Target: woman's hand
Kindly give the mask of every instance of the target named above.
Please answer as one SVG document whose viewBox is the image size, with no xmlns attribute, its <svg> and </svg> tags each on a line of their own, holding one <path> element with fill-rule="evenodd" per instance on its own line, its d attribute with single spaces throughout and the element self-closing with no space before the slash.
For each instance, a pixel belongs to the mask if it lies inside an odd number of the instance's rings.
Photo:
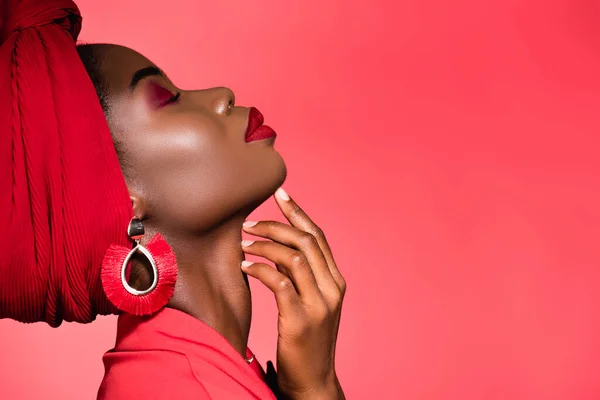
<svg viewBox="0 0 600 400">
<path fill-rule="evenodd" d="M 288 399 L 345 399 L 335 372 L 335 350 L 342 305 L 346 284 L 336 265 L 329 246 L 322 231 L 290 197 L 280 187 L 275 196 L 278 205 L 291 225 L 273 221 L 252 222 L 246 220 L 243 230 L 250 234 L 266 238 L 271 241 L 242 241 L 242 249 L 246 253 L 263 257 L 275 263 L 277 270 L 264 263 L 242 262 L 242 271 L 262 282 L 274 293 L 279 310 L 277 355 L 278 385 L 282 394 Z"/>
</svg>

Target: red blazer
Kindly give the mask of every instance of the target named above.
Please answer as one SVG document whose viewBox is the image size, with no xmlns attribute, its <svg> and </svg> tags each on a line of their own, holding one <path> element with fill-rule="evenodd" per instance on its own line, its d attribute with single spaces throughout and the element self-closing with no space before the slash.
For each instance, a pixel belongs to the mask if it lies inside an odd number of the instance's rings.
<svg viewBox="0 0 600 400">
<path fill-rule="evenodd" d="M 275 400 L 275 396 L 265 382 L 265 373 L 256 359 L 249 365 L 223 336 L 200 320 L 175 309 L 165 308 L 150 317 L 138 317 L 127 314 L 119 315 L 116 346 L 104 355 L 105 375 L 99 390 L 98 399 L 105 400 L 162 399 L 186 400 L 225 399 L 246 399 Z M 249 359 L 254 356 L 248 348 L 247 355 Z"/>
</svg>

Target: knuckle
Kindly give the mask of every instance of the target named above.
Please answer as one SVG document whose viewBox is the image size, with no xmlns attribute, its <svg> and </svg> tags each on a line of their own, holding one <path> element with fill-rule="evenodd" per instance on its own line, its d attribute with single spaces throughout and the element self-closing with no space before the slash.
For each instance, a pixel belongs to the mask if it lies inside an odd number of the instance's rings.
<svg viewBox="0 0 600 400">
<path fill-rule="evenodd" d="M 292 268 L 302 268 L 307 266 L 308 262 L 305 256 L 300 252 L 295 252 L 291 255 L 290 259 L 290 263 Z"/>
<path fill-rule="evenodd" d="M 330 317 L 330 314 L 327 308 L 323 305 L 322 307 L 318 307 L 317 309 L 313 311 L 312 320 L 317 324 L 322 324 L 328 321 Z"/>
<path fill-rule="evenodd" d="M 301 235 L 300 241 L 301 243 L 307 246 L 314 247 L 318 246 L 318 243 L 316 237 L 309 233 L 305 233 Z"/>
<path fill-rule="evenodd" d="M 344 278 L 341 278 L 340 281 L 340 285 L 339 283 L 340 290 L 342 297 L 344 296 L 347 290 L 347 283 Z"/>
<path fill-rule="evenodd" d="M 270 221 L 270 220 L 268 221 L 262 221 L 262 224 L 264 228 L 268 230 L 272 230 L 276 225 L 275 221 Z"/>
<path fill-rule="evenodd" d="M 279 280 L 277 287 L 277 291 L 280 293 L 286 293 L 292 290 L 293 289 L 293 285 L 292 281 L 288 278 L 284 277 Z"/>
<path fill-rule="evenodd" d="M 331 310 L 332 310 L 336 312 L 341 308 L 343 299 L 343 295 L 341 291 L 339 290 L 335 290 L 327 296 L 327 302 Z"/>
<path fill-rule="evenodd" d="M 340 294 L 340 297 L 336 300 L 335 304 L 332 308 L 335 312 L 336 313 L 340 313 L 343 305 L 343 294 Z"/>
<path fill-rule="evenodd" d="M 303 217 L 303 213 L 304 214 L 302 210 L 298 205 L 294 205 L 294 206 L 290 212 L 291 216 L 295 218 L 302 217 Z"/>
<path fill-rule="evenodd" d="M 333 290 L 331 297 L 333 301 L 334 305 L 336 305 L 340 303 L 343 295 L 342 294 L 341 288 L 339 289 Z"/>
<path fill-rule="evenodd" d="M 315 225 L 311 230 L 312 235 L 316 238 L 325 239 L 325 235 L 323 231 L 319 226 Z"/>
</svg>

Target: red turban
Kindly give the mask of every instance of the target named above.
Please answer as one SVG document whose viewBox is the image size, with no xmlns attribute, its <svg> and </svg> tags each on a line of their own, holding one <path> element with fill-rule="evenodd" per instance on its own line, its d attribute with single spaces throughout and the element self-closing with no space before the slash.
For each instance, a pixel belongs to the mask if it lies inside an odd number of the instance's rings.
<svg viewBox="0 0 600 400">
<path fill-rule="evenodd" d="M 77 53 L 75 43 L 81 27 L 81 17 L 77 6 L 70 0 L 0 0 L 0 100 L 0 277 L 0 318 L 10 318 L 24 322 L 45 321 L 53 327 L 64 321 L 90 322 L 99 314 L 108 314 L 117 311 L 108 301 L 102 289 L 100 271 L 103 256 L 111 244 L 127 246 L 130 242 L 126 232 L 132 209 L 126 186 L 103 112 L 91 81 Z"/>
</svg>

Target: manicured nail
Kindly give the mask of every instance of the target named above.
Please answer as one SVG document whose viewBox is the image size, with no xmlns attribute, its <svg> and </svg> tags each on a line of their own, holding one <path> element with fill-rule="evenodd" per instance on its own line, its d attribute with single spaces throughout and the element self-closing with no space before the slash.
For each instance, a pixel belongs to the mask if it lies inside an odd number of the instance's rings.
<svg viewBox="0 0 600 400">
<path fill-rule="evenodd" d="M 279 198 L 280 198 L 285 201 L 289 201 L 290 199 L 290 198 L 286 191 L 281 187 L 279 188 L 278 188 L 276 192 Z"/>
<path fill-rule="evenodd" d="M 243 262 L 242 260 L 241 267 L 244 268 L 248 267 L 253 264 L 253 262 L 245 260 Z"/>
<path fill-rule="evenodd" d="M 259 221 L 248 221 L 250 220 L 246 221 L 243 224 L 244 227 L 251 227 L 255 226 L 258 222 Z"/>
<path fill-rule="evenodd" d="M 246 247 L 251 245 L 255 242 L 251 240 L 242 240 L 241 245 L 242 243 L 242 246 Z"/>
</svg>

